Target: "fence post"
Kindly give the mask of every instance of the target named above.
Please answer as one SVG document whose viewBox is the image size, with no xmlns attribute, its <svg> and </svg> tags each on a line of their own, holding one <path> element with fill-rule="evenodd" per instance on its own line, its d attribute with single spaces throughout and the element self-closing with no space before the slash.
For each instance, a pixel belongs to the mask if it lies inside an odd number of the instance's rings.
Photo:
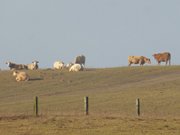
<svg viewBox="0 0 180 135">
<path fill-rule="evenodd" d="M 84 97 L 84 101 L 85 113 L 87 116 L 89 113 L 89 99 L 86 95 L 86 97 Z"/>
<path fill-rule="evenodd" d="M 137 116 L 140 116 L 140 99 L 138 99 L 140 98 L 136 99 L 136 110 Z"/>
<path fill-rule="evenodd" d="M 36 95 L 34 103 L 34 110 L 35 116 L 38 116 L 38 109 L 39 111 L 38 104 L 38 97 Z"/>
</svg>

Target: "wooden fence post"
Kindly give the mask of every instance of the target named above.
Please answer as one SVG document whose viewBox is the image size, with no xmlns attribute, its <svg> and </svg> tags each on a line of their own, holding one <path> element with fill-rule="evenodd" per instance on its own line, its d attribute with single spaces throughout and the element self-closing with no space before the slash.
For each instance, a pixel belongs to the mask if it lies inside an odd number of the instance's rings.
<svg viewBox="0 0 180 135">
<path fill-rule="evenodd" d="M 38 116 L 38 110 L 39 112 L 38 103 L 38 97 L 36 95 L 34 103 L 34 110 L 35 116 Z"/>
<path fill-rule="evenodd" d="M 138 99 L 140 98 L 136 99 L 136 110 L 137 116 L 140 116 L 140 99 Z"/>
<path fill-rule="evenodd" d="M 86 97 L 84 97 L 84 101 L 85 113 L 87 116 L 89 113 L 89 99 L 86 95 Z"/>
</svg>

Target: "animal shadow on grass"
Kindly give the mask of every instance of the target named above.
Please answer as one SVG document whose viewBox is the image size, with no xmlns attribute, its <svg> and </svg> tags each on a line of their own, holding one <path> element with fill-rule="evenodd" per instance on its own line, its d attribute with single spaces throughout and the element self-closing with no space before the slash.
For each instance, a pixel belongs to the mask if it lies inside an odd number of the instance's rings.
<svg viewBox="0 0 180 135">
<path fill-rule="evenodd" d="M 33 81 L 44 80 L 43 78 L 30 78 L 29 81 Z"/>
</svg>

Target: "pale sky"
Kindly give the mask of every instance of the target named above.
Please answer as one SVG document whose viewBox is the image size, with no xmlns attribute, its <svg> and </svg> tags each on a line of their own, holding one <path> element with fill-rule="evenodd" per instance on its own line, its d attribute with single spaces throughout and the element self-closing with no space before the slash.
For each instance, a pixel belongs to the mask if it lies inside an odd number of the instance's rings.
<svg viewBox="0 0 180 135">
<path fill-rule="evenodd" d="M 172 54 L 172 64 L 176 65 L 180 65 L 180 0 L 0 0 L 0 69 L 8 69 L 5 63 L 7 61 L 11 61 L 17 63 L 27 64 L 32 62 L 32 60 L 38 60 L 40 63 L 40 68 L 50 68 L 55 60 L 61 60 L 67 63 L 73 61 L 74 57 L 83 53 L 86 57 L 86 67 L 113 67 L 126 66 L 128 63 L 126 58 L 130 55 L 142 55 L 150 58 L 153 66 L 157 64 L 152 56 L 153 53 L 168 51 Z"/>
</svg>

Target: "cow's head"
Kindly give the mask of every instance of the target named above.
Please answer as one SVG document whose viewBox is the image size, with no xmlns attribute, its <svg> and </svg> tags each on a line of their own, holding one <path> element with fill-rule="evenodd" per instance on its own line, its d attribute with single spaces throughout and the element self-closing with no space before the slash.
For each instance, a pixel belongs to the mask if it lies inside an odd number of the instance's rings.
<svg viewBox="0 0 180 135">
<path fill-rule="evenodd" d="M 12 64 L 10 63 L 12 62 L 8 61 L 5 63 L 9 66 Z"/>
<path fill-rule="evenodd" d="M 145 58 L 145 62 L 149 64 L 151 64 L 151 60 L 149 58 Z"/>
<path fill-rule="evenodd" d="M 31 62 L 35 65 L 36 65 L 40 62 L 39 61 L 35 61 L 37 60 Z"/>
<path fill-rule="evenodd" d="M 152 55 L 154 58 L 158 56 L 158 54 L 154 54 Z"/>
<path fill-rule="evenodd" d="M 75 64 L 71 62 L 65 65 L 67 66 L 64 67 L 69 68 Z"/>
<path fill-rule="evenodd" d="M 13 76 L 17 76 L 18 72 L 19 71 L 14 71 L 13 74 Z"/>
</svg>

